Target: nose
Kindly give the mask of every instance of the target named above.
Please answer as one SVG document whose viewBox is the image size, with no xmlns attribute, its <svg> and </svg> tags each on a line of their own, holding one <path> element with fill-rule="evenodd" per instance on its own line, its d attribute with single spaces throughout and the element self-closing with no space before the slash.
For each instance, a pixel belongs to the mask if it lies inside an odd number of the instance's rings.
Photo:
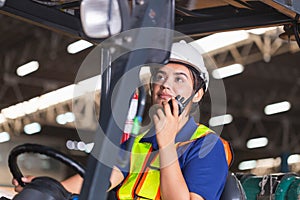
<svg viewBox="0 0 300 200">
<path fill-rule="evenodd" d="M 170 89 L 172 85 L 172 84 L 169 78 L 167 78 L 160 86 L 161 89 Z"/>
</svg>

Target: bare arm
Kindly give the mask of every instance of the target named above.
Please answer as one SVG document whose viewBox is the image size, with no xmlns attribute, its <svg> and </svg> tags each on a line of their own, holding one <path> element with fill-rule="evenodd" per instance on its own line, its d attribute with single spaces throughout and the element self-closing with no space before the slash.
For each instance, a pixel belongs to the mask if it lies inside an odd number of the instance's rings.
<svg viewBox="0 0 300 200">
<path fill-rule="evenodd" d="M 160 174 L 161 188 L 161 196 L 162 194 L 163 199 L 189 199 L 189 191 L 181 171 L 177 157 L 177 154 L 176 149 L 174 143 L 173 145 L 169 145 L 169 146 L 159 150 L 160 161 L 161 167 Z M 176 188 L 176 190 L 173 189 Z"/>
<path fill-rule="evenodd" d="M 77 174 L 73 176 L 61 182 L 61 183 L 69 192 L 79 194 L 82 186 L 83 180 L 83 178 L 79 175 Z M 124 178 L 123 174 L 122 173 L 118 168 L 114 167 L 111 174 L 110 181 L 111 185 L 109 189 L 110 190 L 112 189 L 121 183 Z"/>
<path fill-rule="evenodd" d="M 124 179 L 124 177 L 121 171 L 116 167 L 114 167 L 112 171 L 112 173 L 110 179 L 111 186 L 110 187 L 108 190 L 109 191 L 119 185 Z"/>
<path fill-rule="evenodd" d="M 61 182 L 61 183 L 64 187 L 67 190 L 72 193 L 79 194 L 80 192 L 83 181 L 83 178 L 79 175 L 77 174 L 73 176 Z"/>
<path fill-rule="evenodd" d="M 163 149 L 159 151 L 161 167 L 161 172 L 160 176 L 161 184 L 161 193 L 162 197 L 164 200 L 171 199 L 178 199 L 182 200 L 185 199 L 200 200 L 204 200 L 201 196 L 195 193 L 190 193 L 189 191 L 181 170 L 180 167 L 177 156 L 175 145 L 170 145 L 170 146 Z M 176 188 L 175 190 L 173 189 Z"/>
</svg>

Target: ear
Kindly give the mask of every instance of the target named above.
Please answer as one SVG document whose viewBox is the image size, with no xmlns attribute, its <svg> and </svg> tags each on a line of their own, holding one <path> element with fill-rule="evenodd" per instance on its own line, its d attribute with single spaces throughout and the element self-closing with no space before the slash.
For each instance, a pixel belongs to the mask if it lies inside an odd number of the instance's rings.
<svg viewBox="0 0 300 200">
<path fill-rule="evenodd" d="M 195 103 L 199 102 L 202 98 L 204 94 L 204 91 L 202 87 L 194 96 L 192 102 Z"/>
</svg>

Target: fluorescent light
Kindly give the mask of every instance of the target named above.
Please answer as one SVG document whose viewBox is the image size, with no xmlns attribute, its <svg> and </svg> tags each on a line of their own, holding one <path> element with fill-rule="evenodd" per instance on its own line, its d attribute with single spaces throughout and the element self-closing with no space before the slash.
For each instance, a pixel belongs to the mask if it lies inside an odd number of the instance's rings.
<svg viewBox="0 0 300 200">
<path fill-rule="evenodd" d="M 96 90 L 100 90 L 101 88 L 101 76 L 99 75 L 92 77 L 79 82 L 78 83 L 76 86 L 76 97 L 84 94 L 88 92 L 92 92 Z"/>
<path fill-rule="evenodd" d="M 22 76 L 21 77 L 29 74 L 35 71 L 39 68 L 39 64 L 38 61 L 32 61 L 28 63 L 21 66 L 17 68 L 16 72 L 18 76 Z"/>
<path fill-rule="evenodd" d="M 281 102 L 268 105 L 264 108 L 264 112 L 266 115 L 270 115 L 283 112 L 290 110 L 291 106 L 290 102 L 286 101 Z"/>
<path fill-rule="evenodd" d="M 37 133 L 41 131 L 41 125 L 39 123 L 35 122 L 34 123 L 28 124 L 24 126 L 24 132 L 29 135 Z"/>
<path fill-rule="evenodd" d="M 9 133 L 5 132 L 1 132 L 0 135 L 0 143 L 2 143 L 6 142 L 10 140 L 10 136 Z"/>
<path fill-rule="evenodd" d="M 267 146 L 268 142 L 268 139 L 266 137 L 262 137 L 260 138 L 256 138 L 248 140 L 246 146 L 247 144 L 247 148 L 251 149 L 256 148 Z"/>
<path fill-rule="evenodd" d="M 69 139 L 66 143 L 66 147 L 70 150 L 74 150 L 75 149 L 75 145 L 74 141 L 70 140 Z"/>
<path fill-rule="evenodd" d="M 254 160 L 250 160 L 241 162 L 238 167 L 239 170 L 247 170 L 257 168 L 267 168 L 278 167 L 281 163 L 281 158 L 279 157 L 275 158 L 269 158 Z"/>
<path fill-rule="evenodd" d="M 38 110 L 42 110 L 55 105 L 59 103 L 71 100 L 71 99 L 79 97 L 101 89 L 101 76 L 99 75 L 81 81 L 77 84 L 72 84 L 67 86 L 45 94 L 38 97 L 33 98 L 28 101 L 25 101 L 8 107 L 1 110 L 0 117 L 0 123 L 6 122 L 6 119 L 14 119 L 25 116 L 26 114 L 30 114 L 35 112 Z M 68 121 L 71 122 L 74 117 L 69 115 Z"/>
<path fill-rule="evenodd" d="M 281 163 L 281 158 L 279 157 L 275 158 L 270 158 L 260 159 L 256 160 L 256 168 L 267 168 L 278 167 Z"/>
<path fill-rule="evenodd" d="M 287 160 L 288 164 L 290 164 L 299 163 L 300 161 L 300 155 L 298 154 L 292 154 L 294 155 L 290 155 Z"/>
<path fill-rule="evenodd" d="M 61 114 L 56 117 L 56 122 L 59 124 L 63 125 L 67 123 L 66 119 L 65 118 L 64 114 Z"/>
<path fill-rule="evenodd" d="M 227 124 L 231 123 L 233 119 L 232 115 L 228 114 L 224 115 L 223 115 L 210 118 L 209 123 L 210 126 L 218 126 Z"/>
<path fill-rule="evenodd" d="M 0 124 L 6 122 L 6 119 L 4 115 L 2 114 L 0 114 Z"/>
<path fill-rule="evenodd" d="M 93 44 L 87 41 L 83 40 L 79 40 L 75 42 L 68 45 L 67 50 L 67 52 L 71 54 L 75 54 L 88 48 L 92 46 L 93 46 Z"/>
<path fill-rule="evenodd" d="M 39 109 L 41 110 L 56 104 L 69 100 L 73 98 L 74 90 L 75 85 L 73 84 L 48 93 L 41 96 L 40 95 L 39 102 Z"/>
<path fill-rule="evenodd" d="M 77 144 L 77 149 L 81 151 L 85 151 L 86 147 L 86 145 L 83 141 L 79 141 Z"/>
<path fill-rule="evenodd" d="M 278 28 L 277 26 L 275 27 L 261 28 L 259 28 L 247 30 L 248 33 L 251 33 L 256 35 L 260 35 L 264 34 L 268 31 L 274 30 Z"/>
<path fill-rule="evenodd" d="M 56 122 L 59 124 L 63 125 L 67 123 L 74 122 L 75 120 L 75 115 L 71 112 L 66 112 L 68 113 L 58 115 L 56 118 Z"/>
<path fill-rule="evenodd" d="M 216 69 L 212 71 L 212 76 L 216 79 L 221 79 L 231 76 L 239 74 L 243 72 L 244 70 L 244 66 L 240 64 L 235 64 L 231 65 L 224 67 Z"/>
<path fill-rule="evenodd" d="M 213 34 L 209 36 L 205 37 L 195 41 L 196 44 L 200 46 L 203 50 L 205 52 L 210 52 L 233 44 L 245 40 L 249 38 L 249 33 L 243 30 L 239 30 L 241 31 L 235 31 L 219 33 Z"/>
<path fill-rule="evenodd" d="M 87 153 L 90 153 L 92 151 L 94 144 L 95 143 L 88 143 L 86 144 L 85 142 L 81 141 L 76 141 L 68 140 L 66 143 L 66 145 L 67 149 L 72 150 L 76 150 L 83 151 Z"/>
<path fill-rule="evenodd" d="M 68 123 L 73 122 L 75 121 L 75 116 L 72 112 L 68 112 L 64 114 L 64 116 L 66 120 L 66 122 L 70 122 Z"/>
<path fill-rule="evenodd" d="M 1 110 L 1 112 L 4 116 L 6 118 L 11 119 L 15 119 L 19 117 L 25 116 L 25 113 L 23 109 L 23 105 L 22 103 L 18 103 L 18 104 L 11 106 L 7 108 Z"/>
<path fill-rule="evenodd" d="M 86 146 L 85 152 L 88 153 L 90 153 L 92 150 L 94 146 L 94 143 L 87 143 Z"/>
<path fill-rule="evenodd" d="M 36 97 L 27 101 L 25 101 L 1 110 L 1 114 L 6 118 L 10 119 L 14 119 L 25 116 L 26 114 L 30 114 L 35 112 L 38 110 L 42 110 L 49 107 L 65 101 L 69 100 L 73 98 L 74 91 L 74 87 L 75 85 L 73 84 L 54 91 L 50 92 L 39 97 Z M 0 117 L 0 121 L 1 123 L 1 119 Z"/>
<path fill-rule="evenodd" d="M 40 98 L 36 97 L 31 99 L 28 101 L 26 101 L 22 103 L 21 102 L 22 108 L 25 114 L 28 114 L 36 112 L 38 109 L 38 105 L 39 99 Z"/>
<path fill-rule="evenodd" d="M 245 170 L 254 169 L 256 166 L 256 161 L 254 160 L 250 160 L 248 161 L 244 161 L 239 164 L 238 167 L 239 170 Z"/>
</svg>

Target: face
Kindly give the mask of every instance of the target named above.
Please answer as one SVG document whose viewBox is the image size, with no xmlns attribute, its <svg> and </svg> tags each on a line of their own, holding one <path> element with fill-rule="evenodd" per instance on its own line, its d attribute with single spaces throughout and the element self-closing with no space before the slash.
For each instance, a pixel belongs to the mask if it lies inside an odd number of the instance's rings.
<svg viewBox="0 0 300 200">
<path fill-rule="evenodd" d="M 170 63 L 158 69 L 156 74 L 152 77 L 152 103 L 154 104 L 158 104 L 162 105 L 163 100 L 164 101 L 168 101 L 172 98 L 170 97 L 175 97 L 178 95 L 185 98 L 186 99 L 190 97 L 193 93 L 193 80 L 192 75 L 188 68 L 183 65 L 175 63 Z"/>
</svg>

